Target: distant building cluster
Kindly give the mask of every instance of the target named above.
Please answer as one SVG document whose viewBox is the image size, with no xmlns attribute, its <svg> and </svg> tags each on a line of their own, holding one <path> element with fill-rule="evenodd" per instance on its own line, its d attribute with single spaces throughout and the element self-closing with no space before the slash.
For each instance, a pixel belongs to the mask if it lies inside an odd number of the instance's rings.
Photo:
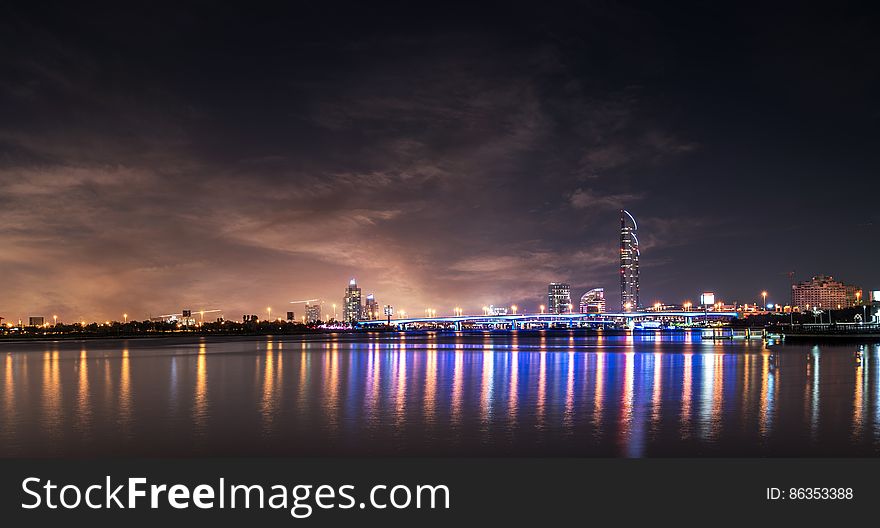
<svg viewBox="0 0 880 528">
<path fill-rule="evenodd" d="M 373 293 L 367 294 L 365 302 L 362 297 L 362 290 L 357 284 L 356 279 L 352 278 L 349 283 L 345 291 L 343 299 L 343 322 L 351 324 L 364 320 L 378 320 L 393 314 L 393 307 L 388 304 L 381 308 Z"/>
<path fill-rule="evenodd" d="M 819 275 L 805 281 L 792 285 L 792 306 L 805 310 L 816 308 L 835 309 L 856 306 L 862 303 L 862 290 L 856 286 L 835 280 L 830 276 Z"/>
</svg>

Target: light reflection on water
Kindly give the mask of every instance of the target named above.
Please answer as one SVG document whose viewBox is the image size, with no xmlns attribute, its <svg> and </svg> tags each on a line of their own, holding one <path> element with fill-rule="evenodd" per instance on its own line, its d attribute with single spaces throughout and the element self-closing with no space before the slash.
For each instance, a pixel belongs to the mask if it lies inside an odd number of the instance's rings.
<svg viewBox="0 0 880 528">
<path fill-rule="evenodd" d="M 760 342 L 706 342 L 648 336 L 590 336 L 564 333 L 480 334 L 351 335 L 240 339 L 176 339 L 0 344 L 4 369 L 0 394 L 0 436 L 3 456 L 184 455 L 270 455 L 355 454 L 586 456 L 860 456 L 880 453 L 880 345 L 777 345 L 770 347 Z"/>
</svg>

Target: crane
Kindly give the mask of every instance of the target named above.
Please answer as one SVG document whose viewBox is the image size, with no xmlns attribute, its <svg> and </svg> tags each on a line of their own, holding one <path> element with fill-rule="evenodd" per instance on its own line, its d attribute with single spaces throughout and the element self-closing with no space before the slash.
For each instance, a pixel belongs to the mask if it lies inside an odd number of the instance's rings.
<svg viewBox="0 0 880 528">
<path fill-rule="evenodd" d="M 290 301 L 290 304 L 308 304 L 310 303 L 319 301 L 321 299 L 308 299 L 306 300 Z"/>
<path fill-rule="evenodd" d="M 222 309 L 213 309 L 209 310 L 198 310 L 194 312 L 199 313 L 201 318 L 201 322 L 204 323 L 204 314 L 211 313 L 222 312 Z M 166 314 L 158 316 L 161 318 L 169 318 L 173 320 L 177 319 L 179 317 L 183 317 L 185 313 L 177 313 L 173 314 Z M 187 310 L 183 310 L 191 315 L 194 311 Z"/>
</svg>

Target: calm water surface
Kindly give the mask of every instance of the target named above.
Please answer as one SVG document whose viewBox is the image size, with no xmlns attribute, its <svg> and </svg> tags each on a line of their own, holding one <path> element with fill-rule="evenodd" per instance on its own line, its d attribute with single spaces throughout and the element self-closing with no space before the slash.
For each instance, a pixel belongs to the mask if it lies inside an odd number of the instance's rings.
<svg viewBox="0 0 880 528">
<path fill-rule="evenodd" d="M 648 335 L 603 337 L 564 333 L 545 334 L 479 334 L 357 335 L 207 339 L 158 339 L 0 344 L 0 456 L 225 455 L 487 455 L 641 457 L 662 456 L 859 456 L 880 454 L 880 345 L 773 345 L 758 341 L 714 342 Z"/>
</svg>

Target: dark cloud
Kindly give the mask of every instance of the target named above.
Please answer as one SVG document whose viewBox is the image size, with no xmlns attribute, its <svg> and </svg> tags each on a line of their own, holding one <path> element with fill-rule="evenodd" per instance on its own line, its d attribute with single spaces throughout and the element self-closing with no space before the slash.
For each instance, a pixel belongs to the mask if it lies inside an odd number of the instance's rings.
<svg viewBox="0 0 880 528">
<path fill-rule="evenodd" d="M 814 42 L 799 26 L 823 28 L 825 17 L 799 12 L 796 24 L 771 12 L 756 18 L 743 7 L 720 18 L 714 6 L 661 11 L 633 6 L 571 3 L 545 8 L 501 5 L 481 8 L 365 7 L 331 3 L 321 7 L 256 8 L 245 11 L 203 4 L 127 11 L 112 7 L 88 13 L 69 5 L 45 13 L 27 5 L 13 9 L 0 25 L 0 113 L 0 271 L 4 284 L 0 312 L 6 318 L 59 312 L 64 319 L 117 317 L 124 311 L 139 317 L 178 310 L 222 307 L 230 317 L 266 309 L 284 311 L 287 299 L 319 297 L 336 304 L 350 275 L 380 300 L 411 311 L 510 303 L 536 307 L 551 280 L 570 281 L 580 290 L 603 285 L 614 303 L 617 280 L 617 208 L 627 207 L 640 219 L 645 297 L 679 301 L 709 287 L 732 301 L 768 288 L 784 301 L 787 271 L 832 273 L 870 288 L 878 280 L 869 261 L 877 256 L 872 232 L 853 227 L 875 221 L 877 109 L 876 35 L 865 29 L 863 13 L 836 12 L 828 21 L 838 38 Z M 850 247 L 860 247 L 864 258 L 848 258 Z M 816 74 L 826 68 L 839 84 Z M 816 236 L 829 248 L 817 255 Z"/>
</svg>

